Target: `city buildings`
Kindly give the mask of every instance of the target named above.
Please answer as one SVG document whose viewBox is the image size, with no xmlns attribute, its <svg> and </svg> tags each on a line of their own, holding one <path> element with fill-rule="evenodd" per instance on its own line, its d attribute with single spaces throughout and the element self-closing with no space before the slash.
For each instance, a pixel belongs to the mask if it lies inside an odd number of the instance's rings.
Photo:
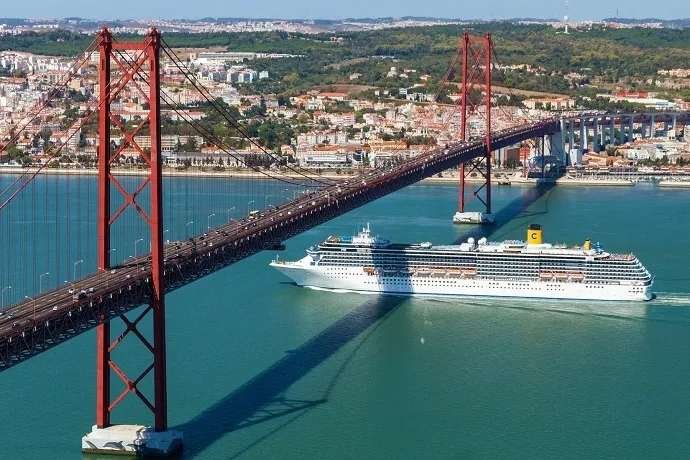
<svg viewBox="0 0 690 460">
<path fill-rule="evenodd" d="M 238 136 L 224 138 L 225 145 L 217 145 L 218 139 L 193 132 L 174 132 L 189 121 L 202 122 L 209 112 L 203 107 L 207 100 L 187 81 L 184 73 L 164 57 L 162 63 L 162 90 L 174 108 L 163 105 L 161 114 L 168 128 L 161 140 L 167 164 L 172 167 L 246 168 L 248 163 L 253 167 L 279 167 L 287 162 L 295 162 L 302 167 L 339 170 L 363 167 L 386 167 L 434 147 L 455 141 L 460 135 L 459 95 L 456 89 L 448 92 L 445 103 L 437 102 L 432 90 L 435 78 L 407 65 L 386 66 L 385 85 L 363 93 L 348 92 L 348 83 L 308 89 L 287 97 L 265 92 L 259 81 L 269 83 L 283 79 L 261 68 L 258 59 L 297 59 L 301 56 L 286 54 L 222 51 L 202 51 L 188 54 L 186 65 L 206 88 L 212 98 L 220 99 L 237 110 L 241 125 L 255 127 L 252 148 Z M 46 162 L 55 146 L 62 146 L 60 166 L 68 167 L 82 161 L 86 164 L 95 160 L 97 142 L 94 127 L 81 127 L 79 115 L 94 109 L 99 88 L 96 76 L 98 53 L 90 53 L 88 63 L 61 94 L 58 102 L 42 112 L 40 130 L 29 125 L 26 135 L 15 142 L 12 156 L 6 155 L 0 160 L 6 163 Z M 8 76 L 0 77 L 0 138 L 7 140 L 11 131 L 28 116 L 47 91 L 61 81 L 74 60 L 12 52 L 1 52 L 0 67 Z M 675 163 L 688 157 L 689 128 L 685 127 L 683 143 L 674 138 L 682 136 L 680 131 L 668 132 L 667 139 L 639 139 L 618 148 L 614 156 L 578 150 L 575 157 L 577 163 L 608 164 L 665 161 Z M 524 101 L 512 103 L 511 95 L 495 94 L 494 99 L 503 98 L 503 104 L 491 108 L 494 129 L 505 129 L 517 124 L 578 110 L 575 97 L 544 94 L 538 97 L 532 91 Z M 148 111 L 137 89 L 126 88 L 112 107 L 112 113 L 124 123 L 135 125 L 145 120 Z M 620 91 L 601 95 L 614 102 L 631 101 L 660 110 L 682 109 L 687 102 L 661 99 L 652 91 Z M 536 145 L 527 144 L 499 150 L 494 157 L 497 166 L 512 167 L 529 164 L 537 151 Z M 468 137 L 484 136 L 484 109 L 480 108 L 467 119 Z M 541 76 L 541 67 L 516 64 L 502 68 Z M 290 133 L 290 138 L 271 139 L 261 131 L 265 125 L 267 131 L 280 129 Z M 688 76 L 684 69 L 674 69 L 661 74 L 665 78 L 682 79 Z M 123 151 L 121 162 L 124 166 L 135 157 L 135 147 L 131 146 Z M 134 139 L 141 149 L 151 148 L 145 135 Z M 362 72 L 344 73 L 345 82 L 362 78 Z M 255 145 L 259 143 L 275 154 L 269 157 Z M 123 143 L 115 131 L 113 138 L 117 147 Z M 573 81 L 584 76 L 572 73 Z"/>
</svg>

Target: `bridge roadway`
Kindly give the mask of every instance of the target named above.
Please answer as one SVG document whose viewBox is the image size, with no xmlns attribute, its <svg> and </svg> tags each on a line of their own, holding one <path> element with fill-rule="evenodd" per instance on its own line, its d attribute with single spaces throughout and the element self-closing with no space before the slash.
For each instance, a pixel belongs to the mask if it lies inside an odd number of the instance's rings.
<svg viewBox="0 0 690 460">
<path fill-rule="evenodd" d="M 373 171 L 306 194 L 295 200 L 263 212 L 219 227 L 189 240 L 171 242 L 166 245 L 164 255 L 164 270 L 166 293 L 262 250 L 278 247 L 288 238 L 376 199 L 477 157 L 484 155 L 486 147 L 481 140 L 460 142 L 437 148 L 387 170 Z M 70 285 L 42 294 L 6 309 L 0 317 L 0 372 L 93 327 L 147 303 L 150 293 L 150 255 L 136 258 L 125 264 L 92 274 Z M 558 119 L 548 119 L 540 122 L 494 133 L 493 148 L 498 149 L 532 138 L 555 133 L 560 129 Z"/>
</svg>

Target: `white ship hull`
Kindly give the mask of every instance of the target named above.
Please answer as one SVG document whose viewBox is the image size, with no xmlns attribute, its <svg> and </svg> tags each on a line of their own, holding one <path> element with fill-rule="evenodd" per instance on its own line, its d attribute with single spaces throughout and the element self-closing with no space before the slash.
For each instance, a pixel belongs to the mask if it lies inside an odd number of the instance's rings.
<svg viewBox="0 0 690 460">
<path fill-rule="evenodd" d="M 645 301 L 653 299 L 652 285 L 626 284 L 601 284 L 582 282 L 562 281 L 498 280 L 452 276 L 441 276 L 433 274 L 408 276 L 366 273 L 362 267 L 327 267 L 310 264 L 308 257 L 296 262 L 272 262 L 272 266 L 291 279 L 299 286 L 338 290 L 433 296 L 484 296 L 616 301 Z"/>
</svg>

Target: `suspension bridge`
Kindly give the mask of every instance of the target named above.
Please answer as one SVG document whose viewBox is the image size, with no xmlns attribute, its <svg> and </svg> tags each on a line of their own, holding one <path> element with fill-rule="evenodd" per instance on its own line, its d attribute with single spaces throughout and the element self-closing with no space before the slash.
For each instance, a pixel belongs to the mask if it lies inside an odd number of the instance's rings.
<svg viewBox="0 0 690 460">
<path fill-rule="evenodd" d="M 181 448 L 182 435 L 167 428 L 165 294 L 263 250 L 280 248 L 287 239 L 374 200 L 449 169 L 460 167 L 460 210 L 464 209 L 466 170 L 480 170 L 485 180 L 473 194 L 491 211 L 491 152 L 532 139 L 557 138 L 552 144 L 563 143 L 564 121 L 558 118 L 521 122 L 502 130 L 491 129 L 492 37 L 463 37 L 456 63 L 462 62 L 461 132 L 458 141 L 437 147 L 392 167 L 361 172 L 358 176 L 335 180 L 286 163 L 283 170 L 252 167 L 258 179 L 246 179 L 239 185 L 222 178 L 196 179 L 180 188 L 173 177 L 164 177 L 161 155 L 162 111 L 173 114 L 191 131 L 239 162 L 245 161 L 222 136 L 192 118 L 162 86 L 161 57 L 165 56 L 203 100 L 227 125 L 271 159 L 277 157 L 249 135 L 245 126 L 203 85 L 155 29 L 139 42 L 120 42 L 104 28 L 60 82 L 46 94 L 26 120 L 18 124 L 4 146 L 13 145 L 41 125 L 42 116 L 88 62 L 93 53 L 98 53 L 98 98 L 88 104 L 78 124 L 39 167 L 5 180 L 0 200 L 0 245 L 13 248 L 0 263 L 3 308 L 9 296 L 9 306 L 0 311 L 0 371 L 6 370 L 91 329 L 96 328 L 97 382 L 96 421 L 92 432 L 82 440 L 84 452 L 128 452 L 169 454 Z M 94 175 L 79 174 L 64 180 L 42 173 L 61 157 L 63 150 L 82 127 L 98 133 L 98 172 Z M 152 356 L 151 364 L 132 376 L 122 371 L 112 354 L 124 339 L 139 339 Z M 154 414 L 152 427 L 114 424 L 110 414 L 127 397 L 136 397 Z M 147 107 L 145 117 L 127 121 L 121 112 L 122 99 L 136 99 Z M 573 148 L 575 125 L 586 144 L 589 115 L 568 121 L 565 135 Z M 127 156 L 140 158 L 140 176 L 122 177 L 115 169 Z M 268 184 L 280 184 L 292 198 L 268 205 Z M 467 121 L 470 113 L 479 114 L 485 128 L 479 136 L 471 136 Z M 144 379 L 153 379 L 153 398 L 139 389 Z M 110 325 L 119 318 L 124 323 L 122 332 L 114 337 Z M 142 319 L 151 315 L 152 332 L 141 331 Z M 122 381 L 122 390 L 116 394 L 111 389 L 113 376 Z M 206 216 L 206 227 L 198 232 L 198 216 Z M 217 214 L 227 214 L 222 224 L 213 224 Z M 89 275 L 78 277 L 84 266 Z M 124 254 L 131 243 L 133 254 Z M 205 197 L 216 196 L 212 204 Z"/>
</svg>

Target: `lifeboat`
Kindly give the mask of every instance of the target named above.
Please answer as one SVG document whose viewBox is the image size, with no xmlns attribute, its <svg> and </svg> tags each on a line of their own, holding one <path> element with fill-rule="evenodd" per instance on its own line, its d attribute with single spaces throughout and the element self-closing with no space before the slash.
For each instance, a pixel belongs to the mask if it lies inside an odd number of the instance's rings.
<svg viewBox="0 0 690 460">
<path fill-rule="evenodd" d="M 554 279 L 558 281 L 580 281 L 584 280 L 584 274 L 581 272 L 541 272 L 538 277 L 542 280 L 552 280 Z"/>
<path fill-rule="evenodd" d="M 449 270 L 447 274 L 448 277 L 455 278 L 462 277 L 462 272 L 461 270 L 453 269 L 451 270 Z"/>
<path fill-rule="evenodd" d="M 461 276 L 467 278 L 472 278 L 476 276 L 477 274 L 477 270 L 475 269 L 464 269 L 462 270 L 461 271 Z"/>
</svg>

